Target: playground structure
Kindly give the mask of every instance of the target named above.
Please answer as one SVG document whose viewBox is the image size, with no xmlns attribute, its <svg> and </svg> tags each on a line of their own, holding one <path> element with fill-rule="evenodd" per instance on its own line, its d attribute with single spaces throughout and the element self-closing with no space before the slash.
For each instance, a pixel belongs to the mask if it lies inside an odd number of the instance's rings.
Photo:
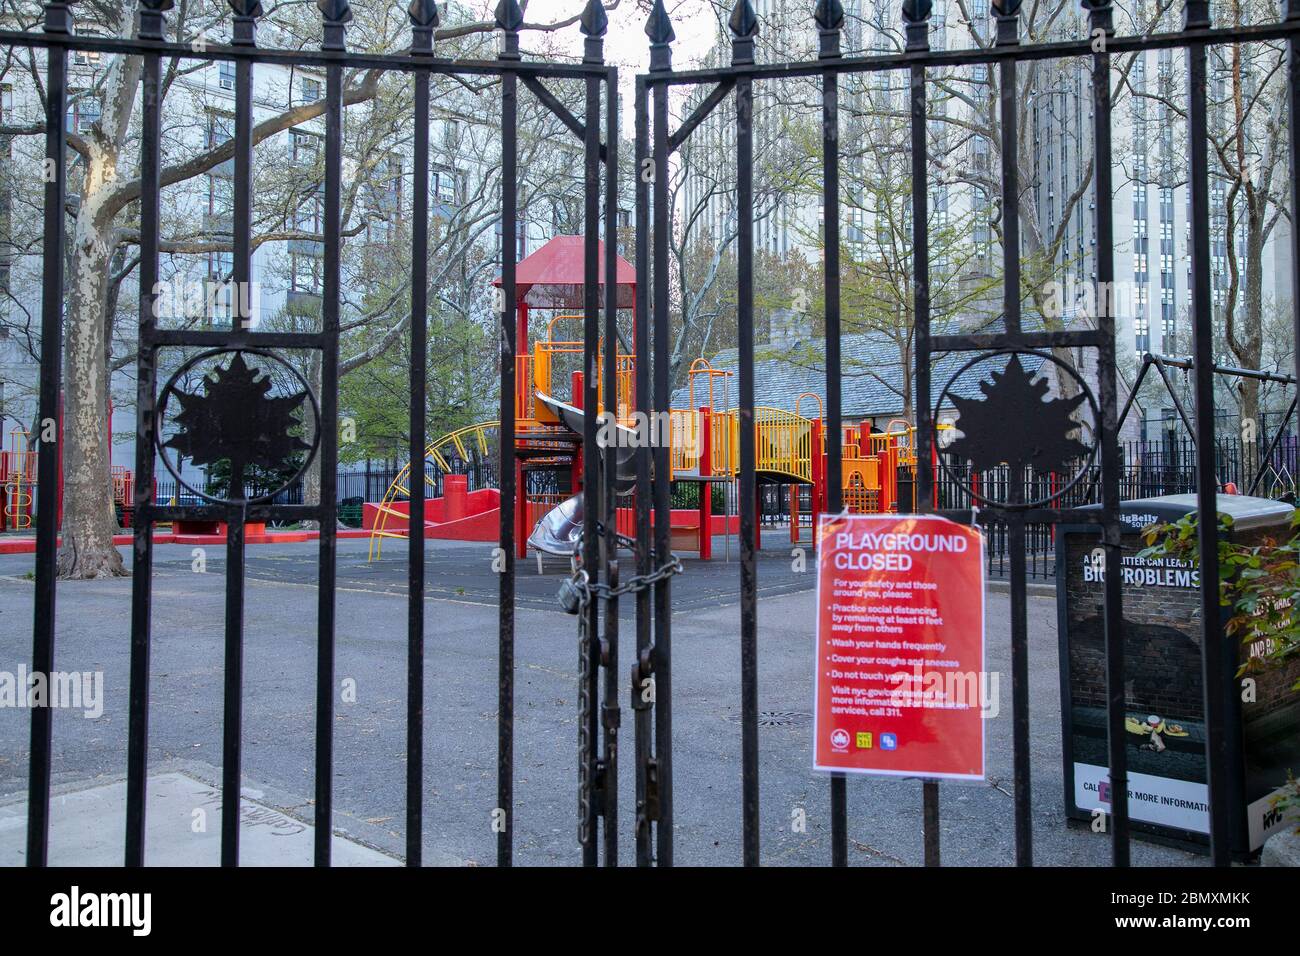
<svg viewBox="0 0 1300 956">
<path fill-rule="evenodd" d="M 2 490 L 3 516 L 0 520 L 0 531 L 29 531 L 33 525 L 33 508 L 37 478 L 37 452 L 29 447 L 29 433 L 21 428 L 12 428 L 8 437 L 8 447 L 0 451 L 0 486 Z"/>
<path fill-rule="evenodd" d="M 529 545 L 541 553 L 572 556 L 582 532 L 584 344 L 581 338 L 583 289 L 582 236 L 558 236 L 517 264 L 516 320 L 516 486 L 521 492 L 521 506 L 515 509 L 517 557 L 526 557 Z M 609 412 L 623 434 L 669 447 L 671 481 L 697 485 L 698 508 L 671 510 L 673 548 L 711 557 L 713 534 L 738 532 L 737 516 L 713 514 L 711 487 L 739 481 L 740 412 L 729 405 L 731 372 L 714 368 L 703 357 L 692 363 L 687 376 L 687 404 L 649 421 L 636 414 L 635 357 L 601 338 L 594 367 L 597 378 L 597 415 Z M 453 474 L 457 463 L 494 456 L 497 421 L 487 421 L 443 435 L 426 447 L 422 470 L 407 464 L 392 482 L 381 502 L 365 504 L 362 524 L 371 534 L 370 558 L 381 557 L 383 539 L 408 537 L 410 484 L 417 469 L 431 488 L 430 464 L 442 477 L 445 495 L 426 499 L 425 537 L 480 541 L 496 541 L 500 501 L 496 488 L 467 490 L 465 476 Z M 758 483 L 791 485 L 791 542 L 812 541 L 811 531 L 827 502 L 827 452 L 821 397 L 810 392 L 798 398 L 794 412 L 760 404 L 754 410 Z M 916 461 L 915 429 L 907 421 L 894 421 L 881 433 L 866 423 L 841 435 L 844 505 L 853 513 L 897 512 L 900 498 L 910 496 Z M 635 441 L 611 446 L 620 493 L 631 496 Z M 536 470 L 568 475 L 568 493 L 529 493 L 527 476 Z M 622 257 L 617 258 L 618 308 L 634 311 L 635 272 Z M 630 497 L 617 510 L 617 530 L 630 537 L 635 529 Z M 529 336 L 533 310 L 552 312 L 538 336 Z M 605 394 L 605 362 L 615 361 L 615 395 Z M 800 488 L 806 489 L 809 506 L 799 513 Z M 815 416 L 800 414 L 815 402 Z"/>
</svg>

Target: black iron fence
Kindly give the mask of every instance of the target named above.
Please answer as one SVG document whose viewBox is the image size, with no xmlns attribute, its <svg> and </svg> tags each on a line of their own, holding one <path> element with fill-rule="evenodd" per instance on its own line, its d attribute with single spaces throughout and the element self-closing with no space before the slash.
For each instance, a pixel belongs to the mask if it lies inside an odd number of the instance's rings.
<svg viewBox="0 0 1300 956">
<path fill-rule="evenodd" d="M 521 84 L 582 141 L 584 173 L 584 352 L 594 361 L 603 325 L 606 342 L 617 339 L 618 76 L 604 59 L 605 10 L 593 0 L 581 18 L 586 41 L 581 63 L 526 61 L 518 37 L 525 18 L 517 0 L 501 0 L 495 11 L 502 44 L 493 61 L 435 58 L 433 0 L 411 3 L 411 49 L 391 54 L 346 49 L 347 2 L 321 0 L 323 39 L 320 50 L 271 50 L 257 46 L 258 3 L 235 0 L 231 43 L 209 45 L 202 57 L 234 63 L 232 279 L 239 290 L 252 285 L 253 72 L 270 63 L 324 70 L 323 282 L 319 331 L 271 332 L 254 329 L 239 294 L 227 330 L 160 328 L 154 310 L 160 253 L 162 62 L 195 57 L 192 47 L 165 39 L 166 0 L 142 0 L 132 37 L 77 36 L 68 3 L 48 2 L 42 32 L 0 31 L 0 46 L 45 55 L 45 153 L 53 174 L 45 179 L 39 417 L 60 420 L 70 50 L 140 57 L 139 302 L 137 487 L 124 856 L 130 866 L 144 863 L 150 677 L 152 524 L 179 519 L 228 521 L 223 706 L 221 854 L 224 866 L 239 863 L 244 645 L 244 522 L 321 519 L 317 612 L 314 815 L 315 862 L 329 865 L 334 828 L 335 550 L 343 168 L 344 69 L 375 70 L 413 84 L 414 94 L 411 237 L 410 458 L 422 461 L 425 444 L 430 75 L 475 76 L 500 85 L 501 216 L 500 341 L 500 547 L 495 828 L 498 864 L 511 864 L 514 844 L 515 536 L 516 481 L 515 376 L 522 291 L 517 285 L 518 98 Z M 1114 317 L 1102 308 L 1095 328 L 1036 331 L 1022 325 L 1018 70 L 1024 62 L 1079 58 L 1091 65 L 1097 283 L 1113 283 L 1111 56 L 1159 48 L 1185 50 L 1194 373 L 1196 455 L 1200 508 L 1207 739 L 1224 740 L 1234 699 L 1235 648 L 1219 627 L 1214 489 L 1234 473 L 1217 459 L 1213 384 L 1206 49 L 1218 45 L 1277 40 L 1286 44 L 1291 84 L 1286 140 L 1300 154 L 1299 8 L 1288 4 L 1281 21 L 1216 30 L 1207 0 L 1184 0 L 1184 29 L 1148 36 L 1116 35 L 1107 0 L 1087 0 L 1088 30 L 1076 39 L 1022 45 L 1020 0 L 993 0 L 990 44 L 969 49 L 930 50 L 930 2 L 903 0 L 904 51 L 887 55 L 843 56 L 839 45 L 846 14 L 839 0 L 817 1 L 818 56 L 801 62 L 759 63 L 753 42 L 760 23 L 749 0 L 734 5 L 730 62 L 687 72 L 672 69 L 674 31 L 663 0 L 654 0 L 649 20 L 650 66 L 635 82 L 636 262 L 635 392 L 640 411 L 669 409 L 671 156 L 724 100 L 735 97 L 738 402 L 742 421 L 752 420 L 754 405 L 754 147 L 755 87 L 801 77 L 821 82 L 823 204 L 830 224 L 841 209 L 839 80 L 852 74 L 909 77 L 916 392 L 929 396 L 934 355 L 975 353 L 966 366 L 996 356 L 1090 349 L 1096 358 L 1103 505 L 1092 522 L 1106 552 L 1105 657 L 1114 862 L 1129 860 L 1118 511 L 1124 468 L 1118 445 Z M 584 585 L 578 686 L 580 840 L 584 864 L 618 864 L 619 753 L 634 764 L 636 863 L 672 865 L 674 845 L 671 534 L 669 449 L 658 447 L 644 452 L 636 460 L 637 549 L 617 589 L 609 586 L 616 523 L 588 521 L 583 541 Z M 322 361 L 314 455 L 323 477 L 318 505 L 225 496 L 163 505 L 153 497 L 156 435 L 175 380 L 157 387 L 160 351 L 189 349 L 235 373 L 244 353 L 275 362 L 277 350 L 314 350 Z M 976 65 L 997 82 L 1003 305 L 1001 329 L 969 335 L 931 334 L 929 211 L 932 71 Z M 1050 476 L 1026 486 L 1017 476 L 980 517 L 1006 529 L 1011 588 L 1010 611 L 1016 860 L 1032 864 L 1029 683 L 1025 582 L 1037 527 L 1069 519 L 1070 495 L 1055 501 Z M 742 861 L 759 863 L 758 596 L 755 550 L 762 500 L 780 508 L 780 492 L 758 491 L 755 430 L 742 427 L 739 447 Z M 416 534 L 408 549 L 406 863 L 420 866 L 424 842 L 424 551 Z M 31 710 L 27 861 L 46 863 L 54 747 L 51 709 Z M 32 673 L 54 669 L 57 528 L 43 519 L 37 527 Z M 841 432 L 840 229 L 826 229 L 824 257 L 827 433 Z M 1226 752 L 1208 747 L 1211 850 L 1216 864 L 1228 864 L 1231 800 Z M 631 670 L 634 713 L 631 746 L 618 746 L 628 675 L 618 662 L 619 593 L 636 602 L 636 657 Z M 848 864 L 847 782 L 839 773 L 830 778 L 831 863 Z M 228 415 L 202 441 L 229 454 L 233 489 L 245 485 L 231 449 L 249 437 L 255 419 Z M 584 458 L 586 515 L 609 514 L 616 499 L 615 469 L 599 487 L 596 454 Z M 926 863 L 939 863 L 939 783 L 926 780 L 921 801 Z M 1166 490 L 1184 449 L 1170 449 L 1162 460 L 1133 471 L 1138 488 Z M 42 455 L 38 487 L 41 516 L 54 515 L 57 456 Z M 583 84 L 587 106 L 579 120 L 545 84 L 553 80 Z M 686 119 L 670 129 L 670 93 L 692 87 L 704 93 Z M 842 506 L 840 446 L 830 443 L 828 508 Z M 933 432 L 928 401 L 918 409 L 921 460 L 928 460 Z M 1294 470 L 1293 442 L 1268 461 L 1282 484 Z M 930 511 L 934 477 L 924 468 L 917 479 L 917 504 Z M 411 515 L 421 514 L 427 483 L 412 481 Z M 583 407 L 597 407 L 597 381 L 586 376 Z M 989 416 L 988 438 L 1003 440 L 1009 423 Z M 596 415 L 586 416 L 584 443 L 596 447 Z M 606 394 L 617 393 L 616 363 L 606 362 Z M 1024 403 L 1023 425 L 1040 424 L 1041 408 Z M 942 495 L 960 513 L 959 476 Z M 1290 232 L 1293 265 L 1300 265 L 1300 229 Z M 982 474 L 983 490 L 997 489 L 997 474 Z M 239 405 L 255 405 L 260 396 L 246 388 Z"/>
</svg>

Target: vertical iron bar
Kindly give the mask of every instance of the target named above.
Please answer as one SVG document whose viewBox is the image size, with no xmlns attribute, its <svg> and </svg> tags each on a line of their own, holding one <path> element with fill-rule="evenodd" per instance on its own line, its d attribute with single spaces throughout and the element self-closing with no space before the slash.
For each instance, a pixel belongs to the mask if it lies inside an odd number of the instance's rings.
<svg viewBox="0 0 1300 956">
<path fill-rule="evenodd" d="M 843 436 L 841 374 L 841 254 L 839 220 L 840 187 L 838 89 L 838 74 L 828 69 L 823 75 L 822 107 L 824 291 L 826 378 L 826 425 L 822 433 L 826 446 L 826 507 L 829 514 L 836 515 L 843 509 Z M 848 864 L 847 781 L 844 773 L 832 773 L 830 782 L 831 842 L 832 866 L 842 867 Z M 841 55 L 840 39 L 844 12 L 827 5 L 818 5 L 816 16 L 820 29 L 819 59 L 838 60 Z M 820 548 L 815 524 L 812 529 L 813 546 Z"/>
<path fill-rule="evenodd" d="M 497 861 L 499 866 L 513 865 L 514 656 L 515 590 L 515 538 L 514 525 L 517 493 L 515 467 L 516 308 L 517 201 L 517 75 L 508 67 L 520 59 L 517 26 L 523 21 L 517 3 L 503 1 L 497 11 L 497 21 L 502 30 L 499 57 L 502 68 L 502 242 L 500 357 L 500 495 L 499 556 L 503 569 L 499 577 L 498 724 L 498 799 L 493 825 L 497 833 Z"/>
<path fill-rule="evenodd" d="M 322 355 L 320 460 L 318 628 L 315 787 L 315 866 L 329 866 L 332 838 L 332 797 L 335 647 L 335 618 L 337 531 L 338 411 L 338 340 L 340 324 L 341 260 L 342 66 L 330 64 L 326 69 L 326 115 L 322 331 L 326 340 Z M 323 50 L 342 52 L 345 47 L 343 22 L 325 21 Z"/>
<path fill-rule="evenodd" d="M 635 402 L 637 411 L 644 415 L 651 408 L 649 330 L 650 313 L 647 279 L 650 264 L 649 187 L 646 164 L 649 159 L 649 122 L 646 83 L 638 76 L 634 96 L 635 130 L 636 246 L 636 281 L 634 306 Z M 640 664 L 651 655 L 651 610 L 649 589 L 636 591 L 636 638 L 637 660 L 634 664 L 630 700 L 634 709 L 636 769 L 636 854 L 638 867 L 651 865 L 653 853 L 652 843 L 654 824 L 647 804 L 649 767 L 652 751 L 652 705 L 642 699 L 651 686 L 652 674 L 647 674 Z M 638 575 L 647 575 L 651 569 L 650 513 L 651 507 L 650 450 L 644 446 L 636 452 L 636 558 Z"/>
<path fill-rule="evenodd" d="M 743 75 L 736 81 L 737 235 L 737 273 L 738 407 L 740 470 L 738 492 L 740 496 L 740 646 L 741 668 L 743 862 L 747 866 L 759 865 L 759 791 L 756 540 L 757 532 L 756 438 L 754 425 L 753 230 L 753 80 Z M 733 39 L 733 63 L 753 63 L 752 38 Z M 736 30 L 736 16 L 732 17 L 732 29 Z"/>
<path fill-rule="evenodd" d="M 227 550 L 225 593 L 225 627 L 223 705 L 223 753 L 222 776 L 221 861 L 223 867 L 239 866 L 239 827 L 241 796 L 241 753 L 244 590 L 243 586 L 245 547 L 245 508 L 241 503 L 228 507 Z M 230 485 L 232 494 L 243 494 L 243 475 L 241 469 L 232 470 Z"/>
<path fill-rule="evenodd" d="M 148 718 L 151 633 L 152 518 L 156 349 L 145 340 L 156 325 L 156 285 L 158 277 L 160 197 L 159 193 L 161 89 L 161 62 L 159 54 L 144 54 L 141 83 L 142 102 L 140 180 L 139 344 L 137 354 L 137 402 L 133 512 L 132 608 L 126 813 L 125 866 L 143 867 L 148 747 Z M 163 12 L 141 5 L 138 35 L 143 39 L 163 39 Z"/>
<path fill-rule="evenodd" d="M 1098 372 L 1102 419 L 1101 433 L 1103 520 L 1102 536 L 1105 559 L 1104 608 L 1104 632 L 1106 652 L 1107 720 L 1113 861 L 1116 866 L 1129 866 L 1129 829 L 1127 803 L 1127 732 L 1125 728 L 1124 637 L 1122 606 L 1119 438 L 1118 434 L 1115 323 L 1113 308 L 1113 207 L 1110 72 L 1110 58 L 1104 47 L 1092 57 L 1097 251 L 1097 322 L 1104 339 L 1098 354 Z M 1108 5 L 1090 7 L 1090 31 L 1095 37 L 1099 29 L 1107 39 L 1113 34 L 1112 8 Z"/>
<path fill-rule="evenodd" d="M 1026 542 L 1024 519 L 1019 513 L 1013 512 L 1006 516 L 1007 545 L 1010 556 L 1010 583 L 1013 757 L 1016 866 L 1032 866 L 1032 814 L 1029 738 L 1029 689 L 1027 634 Z M 1023 476 L 1011 476 L 1009 497 L 1014 503 L 1024 499 Z"/>
<path fill-rule="evenodd" d="M 1205 704 L 1207 769 L 1210 811 L 1210 840 L 1212 864 L 1219 866 L 1230 865 L 1232 813 L 1229 792 L 1229 761 L 1230 707 L 1225 705 L 1225 695 L 1233 692 L 1225 645 L 1232 651 L 1232 667 L 1235 671 L 1235 646 L 1225 639 L 1220 618 L 1217 499 L 1218 485 L 1215 465 L 1214 350 L 1210 280 L 1207 93 L 1206 45 L 1202 41 L 1187 46 L 1189 90 L 1188 129 L 1189 151 L 1192 295 L 1198 532 L 1203 638 L 1203 681 Z M 1187 0 L 1184 6 L 1185 29 L 1209 27 L 1209 9 L 1207 0 Z"/>
<path fill-rule="evenodd" d="M 585 519 L 582 538 L 583 566 L 593 584 L 600 582 L 600 529 L 603 517 L 603 494 L 600 479 L 602 451 L 598 446 L 599 382 L 599 270 L 600 158 L 600 79 L 589 77 L 586 81 L 586 100 L 584 150 L 583 336 L 583 504 Z M 589 706 L 581 718 L 587 721 L 580 754 L 588 793 L 582 808 L 585 812 L 583 854 L 584 865 L 595 866 L 598 861 L 597 808 L 593 796 L 597 778 L 600 602 L 593 600 L 582 610 L 587 617 L 581 654 L 586 660 L 580 671 L 587 683 L 584 689 Z M 605 342 L 607 351 L 614 344 Z"/>
<path fill-rule="evenodd" d="M 414 73 L 414 146 L 411 305 L 411 353 L 409 421 L 410 501 L 408 532 L 408 621 L 406 835 L 406 862 L 409 867 L 422 866 L 424 746 L 423 740 L 425 644 L 424 631 L 425 559 L 424 513 L 425 507 L 426 383 L 427 352 L 430 75 L 426 70 Z M 412 12 L 412 53 L 424 56 L 432 56 L 433 28 L 438 22 L 437 6 L 430 2 L 419 20 Z"/>
<path fill-rule="evenodd" d="M 1292 223 L 1300 222 L 1300 42 L 1294 36 L 1286 41 L 1288 90 L 1289 94 L 1288 133 L 1290 142 L 1289 165 L 1291 196 L 1291 215 Z M 1300 383 L 1300 228 L 1290 228 L 1292 280 L 1292 318 L 1293 348 L 1295 353 L 1296 379 Z M 1283 0 L 1282 7 L 1283 16 L 1290 21 L 1300 20 L 1300 4 L 1291 0 Z"/>
<path fill-rule="evenodd" d="M 914 499 L 912 510 L 922 514 L 932 510 L 933 474 L 931 459 L 932 442 L 930 309 L 928 227 L 928 157 L 925 79 L 925 67 L 917 65 L 909 70 L 911 147 L 914 341 L 914 412 L 916 419 L 916 462 L 912 492 Z M 924 862 L 926 866 L 939 866 L 941 862 L 939 781 L 926 779 L 922 784 Z M 904 7 L 908 51 L 928 51 L 928 16 L 916 20 L 908 19 L 910 8 Z"/>
<path fill-rule="evenodd" d="M 239 865 L 239 827 L 241 796 L 241 759 L 245 528 L 246 507 L 241 502 L 228 508 L 225 632 L 225 666 L 223 715 L 222 822 L 221 865 L 229 868 Z M 236 60 L 234 159 L 233 254 L 232 273 L 233 280 L 232 327 L 235 331 L 250 329 L 252 317 L 252 133 L 252 60 Z M 231 43 L 236 46 L 255 46 L 256 17 L 235 16 Z M 241 469 L 232 469 L 229 495 L 243 499 L 245 494 Z"/>
<path fill-rule="evenodd" d="M 653 85 L 654 128 L 653 132 L 654 260 L 653 266 L 654 348 L 653 353 L 654 401 L 656 416 L 668 416 L 670 407 L 669 248 L 670 212 L 668 182 L 668 86 L 664 82 Z M 655 749 L 659 788 L 660 813 L 656 829 L 657 857 L 659 866 L 673 866 L 671 659 L 671 579 L 666 577 L 655 585 L 654 671 L 655 675 Z M 656 570 L 667 566 L 671 547 L 670 470 L 669 449 L 660 444 L 654 448 L 654 549 Z"/>
<path fill-rule="evenodd" d="M 1032 866 L 1031 775 L 1030 771 L 1028 693 L 1026 564 L 1024 519 L 1016 513 L 1008 517 L 1008 540 L 1011 553 L 1011 638 L 1013 697 L 1013 740 L 1015 795 L 1016 859 L 1019 866 Z M 1017 112 L 1019 108 L 1016 61 L 1009 58 L 1000 63 L 999 98 L 1000 103 L 1003 266 L 1004 270 L 1004 323 L 1007 334 L 1015 336 L 1021 332 L 1018 153 Z M 994 5 L 997 16 L 997 46 L 1017 46 L 1019 0 L 1002 0 Z M 1009 474 L 1008 501 L 1014 506 L 1025 502 L 1025 474 Z"/>
<path fill-rule="evenodd" d="M 612 69 L 606 79 L 605 241 L 605 339 L 606 345 L 605 390 L 607 407 L 615 417 L 618 412 L 618 290 L 617 279 L 618 159 L 617 146 L 619 137 L 617 75 Z M 618 644 L 619 640 L 618 599 L 612 596 L 606 602 L 605 627 L 605 683 L 602 713 L 604 728 L 605 796 L 604 814 L 605 866 L 618 866 L 617 808 L 618 804 L 618 736 L 621 719 L 619 700 Z M 617 480 L 621 449 L 615 449 L 606 464 L 605 521 L 605 580 L 614 588 L 618 583 Z"/>
<path fill-rule="evenodd" d="M 52 173 L 45 181 L 39 407 L 41 446 L 38 456 L 37 527 L 33 635 L 33 674 L 51 674 L 54 659 L 59 476 L 62 442 L 61 400 L 66 182 L 65 153 L 65 115 L 67 111 L 67 48 L 47 47 L 46 118 L 45 157 Z M 31 760 L 28 799 L 27 862 L 30 867 L 47 865 L 52 746 L 52 708 L 42 706 L 31 708 L 30 741 Z M 72 18 L 66 3 L 49 3 L 45 8 L 44 33 L 71 34 Z M 54 442 L 43 440 L 53 430 Z"/>
</svg>

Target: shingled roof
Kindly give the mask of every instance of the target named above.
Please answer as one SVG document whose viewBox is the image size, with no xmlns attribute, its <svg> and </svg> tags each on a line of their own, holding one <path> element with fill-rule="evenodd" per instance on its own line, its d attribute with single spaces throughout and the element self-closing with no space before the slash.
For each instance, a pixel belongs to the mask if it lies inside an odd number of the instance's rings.
<svg viewBox="0 0 1300 956">
<path fill-rule="evenodd" d="M 841 337 L 842 369 L 841 383 L 842 413 L 845 420 L 882 419 L 900 414 L 902 409 L 902 370 L 897 343 L 881 332 L 846 335 Z M 755 350 L 755 404 L 794 411 L 799 395 L 811 392 L 825 398 L 826 378 L 823 339 L 811 339 L 786 345 L 760 345 Z M 974 353 L 939 353 L 932 362 L 930 407 L 934 407 L 946 383 Z M 709 360 L 713 368 L 738 373 L 737 349 L 725 349 Z M 978 396 L 978 379 L 967 374 L 953 391 L 962 398 Z M 685 386 L 673 394 L 673 407 L 685 407 L 689 402 L 689 392 Z M 733 376 L 727 384 L 729 407 L 737 405 L 738 381 Z M 1035 371 L 1043 365 L 1043 359 L 1024 359 L 1026 370 Z M 714 389 L 717 406 L 724 404 Z M 805 401 L 802 412 L 808 415 L 809 407 Z M 1000 369 L 1005 361 L 994 366 Z"/>
</svg>

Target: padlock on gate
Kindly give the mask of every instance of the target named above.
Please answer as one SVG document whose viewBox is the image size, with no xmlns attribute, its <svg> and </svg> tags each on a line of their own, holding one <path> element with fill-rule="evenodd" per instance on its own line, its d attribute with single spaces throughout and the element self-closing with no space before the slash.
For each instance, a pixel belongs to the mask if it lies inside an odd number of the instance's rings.
<svg viewBox="0 0 1300 956">
<path fill-rule="evenodd" d="M 566 614 L 578 615 L 586 599 L 586 589 L 587 577 L 585 572 L 579 571 L 573 577 L 563 580 L 560 585 L 557 596 L 558 602 Z"/>
</svg>

